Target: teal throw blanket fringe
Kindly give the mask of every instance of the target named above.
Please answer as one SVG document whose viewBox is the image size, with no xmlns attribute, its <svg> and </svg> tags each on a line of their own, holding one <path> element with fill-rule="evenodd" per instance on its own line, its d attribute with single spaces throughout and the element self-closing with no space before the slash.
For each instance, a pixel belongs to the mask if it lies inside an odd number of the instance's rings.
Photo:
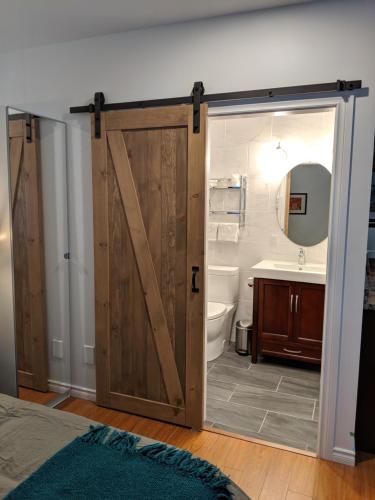
<svg viewBox="0 0 375 500">
<path fill-rule="evenodd" d="M 227 487 L 230 482 L 228 477 L 222 474 L 218 468 L 208 462 L 192 456 L 190 452 L 158 442 L 141 447 L 137 445 L 140 438 L 129 433 L 117 431 L 103 425 L 91 426 L 89 432 L 73 441 L 48 460 L 35 472 L 8 495 L 6 500 L 83 499 L 97 500 L 111 499 L 144 500 L 150 499 L 177 500 L 227 500 L 233 498 Z"/>
</svg>

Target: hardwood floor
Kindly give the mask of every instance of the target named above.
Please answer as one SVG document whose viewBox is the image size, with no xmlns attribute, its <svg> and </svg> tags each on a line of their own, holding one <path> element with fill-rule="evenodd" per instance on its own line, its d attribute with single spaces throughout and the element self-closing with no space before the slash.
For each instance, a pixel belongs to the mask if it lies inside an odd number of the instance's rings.
<svg viewBox="0 0 375 500">
<path fill-rule="evenodd" d="M 189 450 L 196 455 L 217 465 L 227 474 L 254 500 L 375 500 L 375 458 L 369 457 L 354 468 L 282 450 L 209 431 L 196 432 L 182 427 L 96 406 L 93 402 L 71 398 L 59 406 L 61 410 L 73 413 L 113 426 L 158 440 Z"/>
<path fill-rule="evenodd" d="M 41 392 L 26 388 L 22 387 L 19 387 L 19 399 L 27 401 L 37 403 L 45 405 L 59 395 L 58 393 L 50 391 L 46 392 Z"/>
</svg>

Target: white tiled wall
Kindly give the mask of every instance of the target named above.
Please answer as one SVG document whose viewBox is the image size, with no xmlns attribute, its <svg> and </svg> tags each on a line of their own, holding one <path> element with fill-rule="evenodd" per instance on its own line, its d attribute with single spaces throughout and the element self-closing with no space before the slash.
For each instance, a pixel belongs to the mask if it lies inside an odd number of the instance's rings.
<svg viewBox="0 0 375 500">
<path fill-rule="evenodd" d="M 310 162 L 322 164 L 331 170 L 333 149 L 334 113 L 332 110 L 312 113 L 275 115 L 270 113 L 229 117 L 211 118 L 209 122 L 210 146 L 210 165 L 209 178 L 229 177 L 234 173 L 246 175 L 248 179 L 245 227 L 241 228 L 238 243 L 213 241 L 208 242 L 208 263 L 220 265 L 238 265 L 240 269 L 240 298 L 235 319 L 252 318 L 252 290 L 246 285 L 250 267 L 263 259 L 273 259 L 291 261 L 297 261 L 298 246 L 290 241 L 283 233 L 279 227 L 276 215 L 276 196 L 279 185 L 286 172 L 298 164 Z M 305 249 L 307 262 L 322 263 L 326 262 L 327 240 L 317 245 Z M 278 141 L 287 155 L 275 153 Z M 215 220 L 220 220 L 220 216 L 215 215 Z"/>
</svg>

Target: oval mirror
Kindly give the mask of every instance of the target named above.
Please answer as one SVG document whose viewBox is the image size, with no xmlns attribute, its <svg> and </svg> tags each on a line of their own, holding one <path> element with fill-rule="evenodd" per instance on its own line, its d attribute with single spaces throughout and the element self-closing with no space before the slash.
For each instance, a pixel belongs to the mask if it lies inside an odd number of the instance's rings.
<svg viewBox="0 0 375 500">
<path fill-rule="evenodd" d="M 293 168 L 283 179 L 278 190 L 276 208 L 278 221 L 281 229 L 288 238 L 293 242 L 302 246 L 313 246 L 323 241 L 328 235 L 329 207 L 330 201 L 331 174 L 322 164 L 315 164 L 307 163 L 305 164 L 300 164 Z"/>
</svg>

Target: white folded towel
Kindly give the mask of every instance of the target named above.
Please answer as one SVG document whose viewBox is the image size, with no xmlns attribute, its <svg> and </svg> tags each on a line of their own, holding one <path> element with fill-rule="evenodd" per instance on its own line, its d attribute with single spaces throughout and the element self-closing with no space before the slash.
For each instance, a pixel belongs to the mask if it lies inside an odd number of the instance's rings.
<svg viewBox="0 0 375 500">
<path fill-rule="evenodd" d="M 217 239 L 218 227 L 218 223 L 213 222 L 209 222 L 207 226 L 207 235 L 208 241 L 216 241 Z"/>
<path fill-rule="evenodd" d="M 239 232 L 239 227 L 238 223 L 220 223 L 219 225 L 218 232 L 218 236 L 217 238 L 219 241 L 238 242 Z"/>
</svg>

